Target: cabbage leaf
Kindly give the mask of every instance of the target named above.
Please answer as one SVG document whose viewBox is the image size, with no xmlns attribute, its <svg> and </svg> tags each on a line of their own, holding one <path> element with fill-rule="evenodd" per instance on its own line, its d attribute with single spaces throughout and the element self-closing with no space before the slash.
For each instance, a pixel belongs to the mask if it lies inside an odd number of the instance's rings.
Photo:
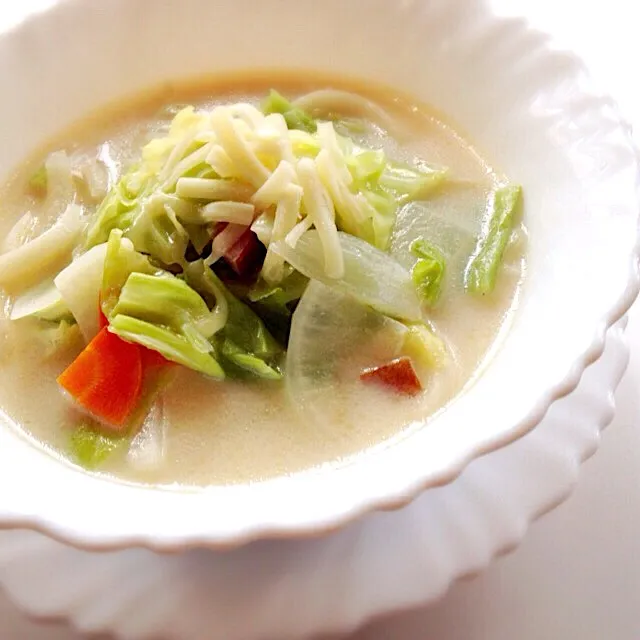
<svg viewBox="0 0 640 640">
<path fill-rule="evenodd" d="M 189 235 L 180 220 L 187 222 L 196 218 L 197 207 L 191 202 L 174 195 L 176 184 L 181 177 L 200 177 L 213 178 L 217 175 L 204 161 L 204 157 L 193 159 L 196 154 L 202 151 L 206 141 L 198 137 L 208 128 L 208 117 L 203 113 L 196 112 L 191 106 L 179 111 L 172 122 L 167 136 L 151 140 L 143 149 L 141 162 L 129 169 L 113 187 L 98 208 L 86 238 L 87 248 L 106 241 L 112 229 L 120 229 L 127 238 L 131 239 L 138 250 L 148 254 L 165 265 L 182 264 L 189 241 Z"/>
<path fill-rule="evenodd" d="M 184 281 L 168 273 L 152 275 L 136 272 L 129 274 L 110 316 L 110 329 L 123 338 L 141 344 L 158 352 L 168 359 L 215 378 L 223 378 L 224 374 L 215 358 L 214 347 L 208 339 L 210 335 L 204 330 L 211 313 L 204 299 Z"/>
<path fill-rule="evenodd" d="M 72 459 L 81 466 L 89 470 L 93 470 L 99 467 L 109 457 L 128 443 L 128 438 L 120 434 L 108 434 L 87 425 L 82 425 L 74 430 L 69 441 L 69 449 Z"/>
<path fill-rule="evenodd" d="M 411 244 L 410 251 L 419 258 L 414 265 L 411 272 L 413 281 L 422 299 L 429 305 L 434 305 L 438 300 L 441 293 L 445 272 L 445 260 L 441 251 L 436 247 L 428 243 L 422 238 L 418 238 Z"/>
<path fill-rule="evenodd" d="M 213 271 L 206 267 L 202 261 L 190 264 L 185 273 L 187 282 L 206 298 L 215 300 L 219 305 L 223 297 L 227 314 L 226 323 L 211 339 L 223 368 L 228 376 L 243 378 L 248 376 L 270 379 L 278 379 L 282 377 L 281 363 L 283 356 L 283 349 L 268 330 L 259 316 L 246 304 L 241 301 L 232 294 Z"/>
<path fill-rule="evenodd" d="M 478 242 L 475 253 L 467 269 L 465 281 L 467 290 L 475 294 L 484 295 L 492 292 L 495 287 L 498 271 L 517 216 L 522 205 L 522 187 L 517 185 L 511 185 L 500 188 L 495 192 L 485 227 L 485 232 Z"/>
<path fill-rule="evenodd" d="M 36 339 L 42 347 L 44 357 L 49 358 L 61 352 L 79 351 L 83 344 L 83 338 L 78 326 L 75 322 L 63 318 L 58 322 L 40 321 L 34 335 Z"/>
<path fill-rule="evenodd" d="M 308 278 L 289 266 L 287 275 L 276 285 L 271 285 L 259 280 L 247 293 L 247 299 L 252 309 L 258 314 L 275 338 L 283 345 L 287 346 L 293 312 L 298 301 L 303 294 L 309 282 Z"/>
<path fill-rule="evenodd" d="M 262 110 L 265 115 L 276 113 L 282 114 L 286 122 L 289 129 L 294 129 L 308 132 L 309 133 L 315 133 L 317 126 L 315 120 L 302 109 L 294 107 L 292 103 L 278 92 L 272 89 L 267 97 L 262 104 Z"/>
<path fill-rule="evenodd" d="M 52 281 L 46 281 L 30 289 L 16 297 L 13 301 L 9 318 L 15 320 L 31 317 L 54 322 L 64 319 L 69 320 L 74 317 L 56 287 Z"/>
<path fill-rule="evenodd" d="M 177 363 L 216 379 L 224 379 L 224 373 L 211 351 L 212 351 L 211 343 L 204 346 L 202 338 L 187 331 L 180 332 L 133 317 L 117 313 L 110 322 L 109 330 L 128 341 L 134 342 L 158 352 L 169 360 Z"/>
<path fill-rule="evenodd" d="M 309 278 L 317 280 L 372 307 L 381 313 L 394 318 L 412 321 L 421 320 L 421 305 L 409 272 L 391 257 L 365 241 L 345 233 L 339 232 L 339 241 L 343 252 L 345 269 L 343 278 L 337 279 L 326 277 L 321 242 L 317 231 L 311 230 L 303 235 L 294 248 L 283 241 L 275 243 L 274 250 L 296 269 Z"/>
<path fill-rule="evenodd" d="M 419 323 L 417 324 L 408 325 L 408 331 L 406 332 L 402 349 L 403 353 L 411 358 L 414 363 L 420 368 L 430 370 L 443 368 L 447 362 L 448 358 L 447 349 L 443 340 L 428 326 L 424 324 Z"/>
<path fill-rule="evenodd" d="M 123 232 L 119 229 L 113 229 L 109 236 L 104 264 L 102 286 L 100 298 L 102 311 L 107 319 L 111 319 L 121 291 L 127 280 L 132 273 L 137 272 L 152 275 L 160 271 L 153 267 L 147 257 L 136 251 L 131 241 L 123 237 Z"/>
<path fill-rule="evenodd" d="M 20 246 L 6 253 L 0 255 L 0 287 L 12 290 L 26 289 L 31 285 L 43 280 L 54 268 L 69 258 L 74 247 L 81 236 L 84 225 L 81 206 L 70 204 L 60 218 L 47 230 L 39 236 Z"/>
</svg>

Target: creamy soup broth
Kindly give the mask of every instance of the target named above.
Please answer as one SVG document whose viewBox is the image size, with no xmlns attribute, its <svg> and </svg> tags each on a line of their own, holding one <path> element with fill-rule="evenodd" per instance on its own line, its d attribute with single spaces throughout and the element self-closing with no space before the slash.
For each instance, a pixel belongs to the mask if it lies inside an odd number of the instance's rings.
<svg viewBox="0 0 640 640">
<path fill-rule="evenodd" d="M 420 397 L 405 399 L 379 388 L 346 382 L 327 394 L 321 421 L 300 414 L 288 400 L 283 383 L 216 382 L 183 368 L 164 395 L 163 407 L 167 419 L 166 456 L 159 468 L 138 470 L 125 463 L 124 455 L 117 454 L 106 462 L 100 473 L 131 481 L 156 484 L 205 485 L 257 481 L 326 464 L 344 465 L 375 447 L 407 436 L 416 428 L 429 428 L 425 419 L 441 410 L 473 380 L 514 307 L 524 266 L 520 250 L 510 248 L 494 294 L 485 298 L 469 296 L 456 284 L 450 285 L 440 306 L 428 315 L 436 329 L 448 344 L 451 364 L 430 376 Z M 28 180 L 48 152 L 58 149 L 104 159 L 113 177 L 137 157 L 141 145 L 165 126 L 173 114 L 170 105 L 193 104 L 197 106 L 240 101 L 258 102 L 272 86 L 291 97 L 326 86 L 348 89 L 371 98 L 390 114 L 397 126 L 392 139 L 376 130 L 363 134 L 370 146 L 384 147 L 395 159 L 422 157 L 430 163 L 451 168 L 451 182 L 429 198 L 435 213 L 445 211 L 449 220 L 474 234 L 479 230 L 489 194 L 502 178 L 476 150 L 437 114 L 419 102 L 390 91 L 310 75 L 249 76 L 209 81 L 187 86 L 170 85 L 99 113 L 64 132 L 17 170 L 0 193 L 0 237 L 28 210 L 44 219 L 40 203 L 25 192 Z M 70 432 L 82 417 L 62 396 L 55 378 L 83 347 L 78 343 L 51 358 L 44 358 L 41 345 L 32 339 L 28 320 L 20 322 L 4 322 L 0 372 L 0 406 L 15 425 L 52 453 L 64 459 Z M 351 362 L 353 372 L 375 361 L 375 346 Z M 411 206 L 402 211 L 398 225 L 411 226 Z"/>
</svg>

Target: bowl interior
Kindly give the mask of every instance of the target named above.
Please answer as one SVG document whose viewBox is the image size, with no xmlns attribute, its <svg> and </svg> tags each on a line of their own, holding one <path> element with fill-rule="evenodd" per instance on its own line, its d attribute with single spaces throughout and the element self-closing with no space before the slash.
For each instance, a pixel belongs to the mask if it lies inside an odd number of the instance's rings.
<svg viewBox="0 0 640 640">
<path fill-rule="evenodd" d="M 483 3 L 467 0 L 342 2 L 338 0 L 286 0 L 217 2 L 208 0 L 111 0 L 99 3 L 82 0 L 67 0 L 0 35 L 0 82 L 6 99 L 0 102 L 0 122 L 4 123 L 0 168 L 2 177 L 44 140 L 97 107 L 167 81 L 220 72 L 258 68 L 310 69 L 367 79 L 409 92 L 444 113 L 499 168 L 526 188 L 526 223 L 530 233 L 527 277 L 513 324 L 480 380 L 426 428 L 339 471 L 323 468 L 259 484 L 183 492 L 128 486 L 85 475 L 54 460 L 7 428 L 0 430 L 0 479 L 14 489 L 0 498 L 0 522 L 38 526 L 87 546 L 140 542 L 164 547 L 184 543 L 234 543 L 265 533 L 288 534 L 324 529 L 371 507 L 403 501 L 423 487 L 450 480 L 474 456 L 512 440 L 537 424 L 553 399 L 572 390 L 586 364 L 601 353 L 605 329 L 627 309 L 637 291 L 633 261 L 637 232 L 637 155 L 611 101 L 592 93 L 580 63 L 570 55 L 556 52 L 547 39 L 520 22 L 497 19 Z"/>
</svg>

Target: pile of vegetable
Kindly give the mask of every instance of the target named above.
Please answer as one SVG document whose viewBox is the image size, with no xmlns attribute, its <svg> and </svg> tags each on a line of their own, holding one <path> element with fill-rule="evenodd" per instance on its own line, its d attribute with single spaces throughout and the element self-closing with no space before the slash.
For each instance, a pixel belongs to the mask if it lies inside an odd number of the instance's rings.
<svg viewBox="0 0 640 640">
<path fill-rule="evenodd" d="M 79 331 L 87 345 L 58 377 L 59 386 L 93 419 L 73 435 L 76 454 L 87 465 L 98 464 L 121 435 L 130 438 L 141 430 L 158 396 L 177 366 L 187 367 L 219 382 L 228 379 L 285 382 L 294 401 L 303 404 L 306 390 L 327 365 L 319 353 L 331 354 L 330 344 L 311 349 L 308 343 L 321 340 L 322 331 L 312 323 L 329 318 L 339 324 L 366 321 L 398 335 L 396 356 L 362 372 L 362 384 L 377 384 L 395 393 L 412 395 L 421 392 L 426 371 L 444 364 L 447 350 L 428 323 L 428 309 L 438 303 L 445 282 L 446 256 L 430 238 L 416 238 L 411 245 L 413 269 L 407 270 L 388 252 L 397 214 L 408 202 L 424 201 L 447 180 L 447 171 L 418 161 L 411 165 L 393 161 L 383 150 L 360 147 L 348 133 L 353 123 L 316 119 L 273 90 L 260 107 L 242 103 L 200 110 L 188 106 L 176 114 L 167 131 L 144 146 L 139 161 L 110 185 L 90 184 L 89 193 L 99 202 L 92 209 L 77 198 L 74 173 L 64 155 L 53 154 L 29 186 L 41 198 L 63 195 L 68 206 L 48 230 L 0 255 L 0 285 L 12 292 L 67 263 L 54 277 L 16 295 L 9 315 L 14 322 L 34 317 L 47 326 L 59 347 L 66 333 Z M 491 293 L 522 196 L 519 187 L 507 186 L 496 190 L 475 251 L 469 258 L 464 281 L 471 296 Z"/>
</svg>

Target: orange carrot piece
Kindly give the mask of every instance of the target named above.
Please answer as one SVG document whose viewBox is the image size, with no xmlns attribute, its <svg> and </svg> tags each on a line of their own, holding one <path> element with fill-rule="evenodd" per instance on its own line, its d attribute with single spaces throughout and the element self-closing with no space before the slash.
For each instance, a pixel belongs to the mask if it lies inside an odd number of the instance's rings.
<svg viewBox="0 0 640 640">
<path fill-rule="evenodd" d="M 99 319 L 99 325 L 100 329 L 102 329 L 108 326 L 109 322 L 107 318 L 103 312 L 100 306 L 99 307 L 98 311 Z"/>
<path fill-rule="evenodd" d="M 158 352 L 143 346 L 139 345 L 141 351 L 143 371 L 147 367 L 155 367 L 163 365 L 173 364 Z M 98 311 L 99 317 L 99 325 L 100 329 L 108 327 L 109 321 L 99 305 Z"/>
<path fill-rule="evenodd" d="M 97 418 L 116 429 L 124 428 L 130 415 L 138 403 L 141 394 L 143 373 L 141 347 L 123 340 L 104 327 L 62 374 L 57 379 L 60 386 L 68 392 L 78 404 Z"/>
<path fill-rule="evenodd" d="M 142 364 L 145 373 L 147 369 L 175 364 L 165 358 L 163 355 L 156 351 L 143 346 L 141 346 Z"/>
</svg>

